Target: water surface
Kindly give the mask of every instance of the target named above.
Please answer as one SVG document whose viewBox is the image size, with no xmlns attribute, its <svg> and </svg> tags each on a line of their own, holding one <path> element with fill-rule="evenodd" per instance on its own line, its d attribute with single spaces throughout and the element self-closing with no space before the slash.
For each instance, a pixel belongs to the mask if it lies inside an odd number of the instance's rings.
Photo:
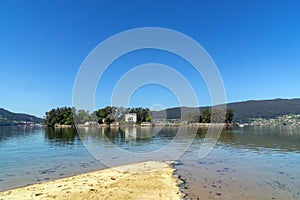
<svg viewBox="0 0 300 200">
<path fill-rule="evenodd" d="M 208 156 L 202 159 L 198 157 L 200 147 L 206 134 L 206 128 L 185 127 L 181 140 L 176 143 L 179 152 L 183 150 L 184 143 L 190 141 L 185 138 L 194 138 L 193 142 L 183 155 L 177 159 L 177 164 L 174 165 L 177 174 L 187 182 L 182 189 L 187 194 L 186 199 L 296 199 L 300 199 L 299 189 L 300 185 L 300 127 L 249 127 L 224 130 L 216 146 Z M 129 157 L 124 157 L 122 153 L 110 155 L 114 148 L 118 148 L 128 152 L 147 155 L 147 153 L 162 149 L 173 140 L 178 130 L 176 127 L 167 127 L 159 131 L 154 128 L 138 128 L 128 127 L 123 129 L 91 128 L 86 128 L 78 133 L 75 129 L 59 129 L 27 127 L 0 127 L 0 191 L 35 183 L 102 169 L 107 167 L 92 156 L 86 149 L 85 145 L 91 146 L 99 152 L 98 156 L 105 158 L 115 159 L 116 163 L 129 162 L 134 161 Z M 162 153 L 162 160 L 169 160 L 172 151 Z M 156 159 L 152 157 L 147 160 Z"/>
</svg>

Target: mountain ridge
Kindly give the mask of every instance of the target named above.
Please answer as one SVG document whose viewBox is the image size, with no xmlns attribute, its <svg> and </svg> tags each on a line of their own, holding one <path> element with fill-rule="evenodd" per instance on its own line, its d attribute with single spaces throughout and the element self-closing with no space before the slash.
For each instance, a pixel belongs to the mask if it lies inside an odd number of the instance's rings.
<svg viewBox="0 0 300 200">
<path fill-rule="evenodd" d="M 36 116 L 23 113 L 15 113 L 7 110 L 3 108 L 0 108 L 0 126 L 6 126 L 17 125 L 36 124 L 43 124 L 44 120 L 44 119 L 37 117 Z"/>
<path fill-rule="evenodd" d="M 277 99 L 259 100 L 249 100 L 238 102 L 234 102 L 226 104 L 227 108 L 233 109 L 234 113 L 233 122 L 248 122 L 252 118 L 263 118 L 268 119 L 275 118 L 287 114 L 300 114 L 300 98 L 287 99 L 281 98 L 275 98 Z M 169 108 L 164 110 L 158 111 L 153 112 L 157 118 L 165 116 L 167 113 L 167 119 L 180 119 L 181 114 L 180 113 L 181 111 L 183 117 L 189 112 L 196 112 L 200 111 L 201 114 L 204 109 L 210 109 L 212 106 L 194 107 L 188 107 L 184 106 L 180 107 Z M 220 104 L 215 106 L 221 106 Z"/>
</svg>

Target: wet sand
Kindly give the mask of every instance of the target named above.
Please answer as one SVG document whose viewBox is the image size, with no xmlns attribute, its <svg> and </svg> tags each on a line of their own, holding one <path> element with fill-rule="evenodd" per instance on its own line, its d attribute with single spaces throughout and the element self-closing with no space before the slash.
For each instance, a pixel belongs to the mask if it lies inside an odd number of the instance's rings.
<svg viewBox="0 0 300 200">
<path fill-rule="evenodd" d="M 0 200 L 23 199 L 93 199 L 182 199 L 182 195 L 178 186 L 178 179 L 173 176 L 174 169 L 167 164 L 162 162 L 147 161 L 149 162 L 138 163 L 107 169 L 70 177 L 48 182 L 41 183 L 11 190 L 0 192 Z"/>
</svg>

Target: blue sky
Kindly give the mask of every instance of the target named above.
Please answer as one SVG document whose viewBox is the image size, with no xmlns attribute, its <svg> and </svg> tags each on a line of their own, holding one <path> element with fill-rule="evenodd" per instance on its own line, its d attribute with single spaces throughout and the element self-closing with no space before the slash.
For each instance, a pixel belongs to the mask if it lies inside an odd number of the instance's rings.
<svg viewBox="0 0 300 200">
<path fill-rule="evenodd" d="M 72 99 L 73 85 L 80 66 L 85 58 L 94 47 L 104 40 L 113 35 L 129 29 L 141 27 L 162 27 L 179 31 L 191 37 L 201 44 L 210 55 L 218 67 L 224 82 L 228 102 L 233 102 L 254 99 L 291 98 L 300 97 L 299 90 L 300 58 L 300 1 L 268 1 L 264 0 L 254 1 L 175 1 L 69 1 L 27 1 L 1 0 L 0 5 L 0 92 L 0 107 L 16 112 L 30 113 L 42 117 L 46 111 L 59 106 L 72 106 Z M 198 96 L 200 105 L 210 105 L 210 100 L 206 87 L 200 76 L 196 75 L 191 66 L 183 60 L 166 52 L 150 51 L 134 52 L 116 61 L 107 72 L 98 86 L 96 97 L 96 106 L 101 107 L 110 103 L 109 97 L 118 78 L 130 68 L 143 63 L 154 62 L 166 64 L 173 67 L 189 79 Z M 154 104 L 161 104 L 165 107 L 177 106 L 176 98 L 167 88 L 163 88 L 156 85 L 148 85 L 137 90 L 130 101 L 130 106 L 150 106 Z M 121 71 L 120 66 L 127 66 Z"/>
</svg>

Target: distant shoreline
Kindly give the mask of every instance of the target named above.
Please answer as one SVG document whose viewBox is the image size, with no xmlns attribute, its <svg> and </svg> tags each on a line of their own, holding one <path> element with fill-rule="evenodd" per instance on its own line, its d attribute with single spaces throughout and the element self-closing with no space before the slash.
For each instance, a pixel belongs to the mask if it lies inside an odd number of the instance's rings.
<svg viewBox="0 0 300 200">
<path fill-rule="evenodd" d="M 108 124 L 92 124 L 94 125 L 80 124 L 79 124 L 75 126 L 79 128 L 90 127 L 107 128 L 111 127 L 109 128 L 129 127 L 163 127 L 161 126 L 168 127 L 183 127 L 183 126 L 187 127 L 192 126 L 205 127 L 214 126 L 218 127 L 223 126 L 234 126 L 234 124 L 218 123 L 193 123 L 191 124 L 153 124 L 149 125 L 131 124 L 122 125 Z M 56 128 L 74 128 L 74 126 L 72 125 L 59 125 L 57 124 L 53 127 Z"/>
<path fill-rule="evenodd" d="M 218 127 L 222 126 L 225 127 L 243 127 L 250 126 L 254 127 L 265 126 L 297 126 L 295 127 L 300 126 L 299 124 L 251 124 L 247 123 L 243 124 L 237 123 L 228 124 L 224 123 L 193 123 L 189 124 L 167 124 L 163 125 L 159 124 L 154 124 L 149 126 L 145 126 L 138 124 L 128 124 L 124 125 L 104 124 L 91 125 L 81 124 L 75 125 L 79 128 L 93 127 L 102 128 L 109 128 L 130 127 L 160 127 L 164 126 L 165 127 L 192 127 L 190 126 L 197 127 L 209 127 L 213 126 Z M 48 126 L 41 124 L 1 124 L 0 127 L 48 127 Z M 56 124 L 53 128 L 75 128 L 75 126 L 73 125 L 62 125 Z"/>
</svg>

